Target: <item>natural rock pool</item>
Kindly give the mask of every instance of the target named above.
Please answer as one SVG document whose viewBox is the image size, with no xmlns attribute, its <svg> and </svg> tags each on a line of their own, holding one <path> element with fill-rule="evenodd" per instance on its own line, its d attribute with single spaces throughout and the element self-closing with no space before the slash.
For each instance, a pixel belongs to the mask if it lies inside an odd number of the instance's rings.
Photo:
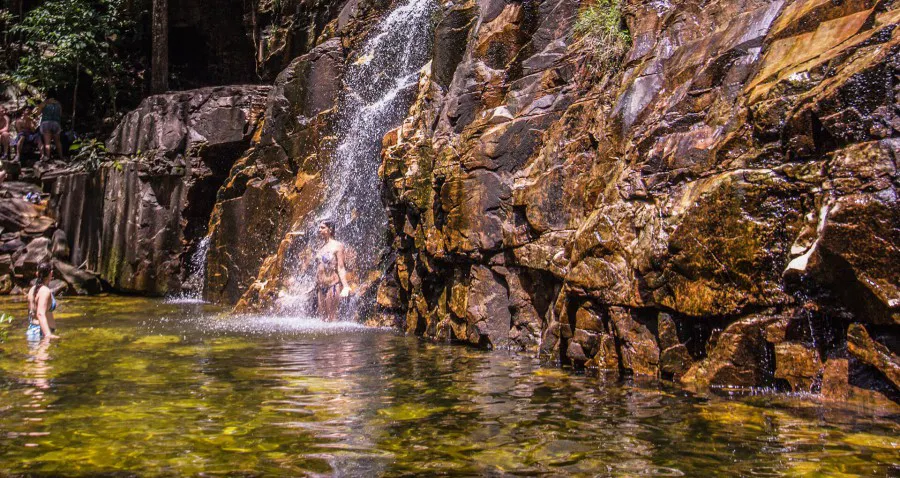
<svg viewBox="0 0 900 478">
<path fill-rule="evenodd" d="M 312 320 L 270 317 L 230 317 L 213 307 L 131 298 L 107 297 L 90 299 L 66 298 L 57 315 L 61 338 L 47 346 L 29 346 L 17 328 L 0 350 L 0 475 L 189 475 L 290 476 L 317 475 L 369 476 L 450 475 L 719 476 L 895 476 L 900 473 L 900 419 L 884 412 L 843 408 L 767 394 L 740 398 L 698 397 L 667 386 L 612 381 L 541 366 L 535 358 L 435 344 L 385 331 L 348 324 L 327 325 Z M 5 299 L 0 309 L 21 318 L 24 304 Z"/>
</svg>

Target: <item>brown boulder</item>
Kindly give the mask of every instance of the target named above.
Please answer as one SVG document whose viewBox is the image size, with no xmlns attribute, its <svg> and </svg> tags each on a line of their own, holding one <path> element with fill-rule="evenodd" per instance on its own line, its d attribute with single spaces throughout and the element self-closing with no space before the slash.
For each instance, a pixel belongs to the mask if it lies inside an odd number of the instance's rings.
<svg viewBox="0 0 900 478">
<path fill-rule="evenodd" d="M 657 376 L 659 371 L 659 350 L 654 336 L 648 328 L 635 320 L 627 310 L 620 307 L 611 307 L 609 310 L 610 320 L 614 327 L 615 333 L 620 342 L 621 360 L 621 366 L 637 375 Z"/>
<path fill-rule="evenodd" d="M 25 229 L 42 216 L 39 208 L 33 204 L 22 199 L 12 198 L 4 198 L 0 203 L 0 227 L 4 231 L 20 231 Z"/>
<path fill-rule="evenodd" d="M 884 345 L 873 340 L 864 326 L 860 324 L 851 324 L 847 333 L 847 342 L 848 350 L 861 361 L 874 367 L 884 374 L 884 375 L 900 391 L 900 358 Z"/>
<path fill-rule="evenodd" d="M 893 401 L 877 391 L 863 388 L 851 384 L 850 360 L 842 358 L 832 358 L 825 363 L 821 390 L 822 396 L 830 400 L 858 402 L 879 410 L 888 411 L 895 413 L 900 412 L 900 407 Z"/>
<path fill-rule="evenodd" d="M 0 254 L 14 253 L 19 250 L 24 248 L 26 244 L 17 236 L 16 237 L 0 244 Z"/>
<path fill-rule="evenodd" d="M 399 288 L 394 284 L 392 284 L 387 281 L 383 281 L 378 285 L 376 296 L 376 303 L 380 308 L 391 310 L 398 309 L 402 306 L 401 301 Z"/>
<path fill-rule="evenodd" d="M 599 344 L 597 352 L 587 365 L 596 367 L 601 370 L 608 371 L 618 371 L 620 367 L 620 362 L 618 353 L 616 349 L 615 339 L 610 333 L 605 333 L 600 336 Z"/>
<path fill-rule="evenodd" d="M 704 360 L 694 364 L 681 379 L 681 383 L 705 386 L 722 386 L 751 387 L 764 386 L 768 381 L 770 371 L 766 369 L 766 344 L 763 334 L 764 329 L 778 319 L 771 317 L 753 315 L 737 320 L 724 329 L 719 335 L 715 346 Z"/>
<path fill-rule="evenodd" d="M 581 343 L 574 340 L 569 342 L 567 348 L 566 352 L 566 356 L 571 360 L 583 364 L 589 359 Z"/>
<path fill-rule="evenodd" d="M 103 289 L 100 279 L 98 275 L 87 271 L 81 270 L 70 264 L 58 260 L 53 263 L 58 278 L 66 282 L 69 290 L 78 295 L 92 295 L 101 293 Z"/>
<path fill-rule="evenodd" d="M 660 312 L 657 317 L 657 331 L 660 349 L 666 349 L 681 344 L 678 337 L 677 326 L 671 315 L 664 312 Z"/>
<path fill-rule="evenodd" d="M 900 209 L 900 202 L 891 194 L 878 195 L 867 194 L 846 196 L 836 201 L 828 214 L 819 244 L 817 269 L 813 274 L 820 273 L 820 278 L 833 289 L 836 294 L 855 309 L 857 316 L 871 323 L 889 323 L 900 324 L 900 265 Z"/>
<path fill-rule="evenodd" d="M 126 115 L 115 129 L 107 143 L 107 148 L 111 154 L 129 156 L 146 153 L 154 153 L 172 158 L 176 155 L 197 151 L 203 148 L 219 149 L 234 143 L 244 143 L 252 132 L 257 114 L 271 87 L 265 86 L 222 86 L 162 94 L 146 98 L 137 108 Z"/>
<path fill-rule="evenodd" d="M 25 248 L 13 255 L 15 273 L 18 278 L 26 280 L 30 280 L 34 278 L 39 264 L 48 261 L 52 258 L 49 247 L 50 245 L 50 240 L 44 237 L 40 237 L 29 242 Z"/>
<path fill-rule="evenodd" d="M 576 311 L 575 318 L 575 325 L 576 329 L 580 329 L 591 332 L 603 332 L 605 329 L 601 317 L 587 306 L 582 306 Z"/>
<path fill-rule="evenodd" d="M 511 315 L 509 309 L 509 297 L 507 288 L 502 284 L 502 277 L 486 267 L 476 265 L 471 268 L 471 282 L 468 289 L 466 316 L 466 321 L 468 325 L 468 340 L 476 344 L 485 344 L 493 348 L 501 348 L 509 345 L 509 335 L 511 327 Z"/>
<path fill-rule="evenodd" d="M 823 371 L 822 362 L 819 357 L 819 352 L 802 344 L 793 342 L 782 342 L 775 345 L 775 378 L 782 379 L 788 382 L 793 392 L 812 392 L 813 388 L 819 381 Z"/>
<path fill-rule="evenodd" d="M 688 351 L 686 346 L 680 343 L 665 349 L 660 353 L 659 364 L 661 372 L 671 375 L 676 378 L 685 374 L 693 364 L 693 360 Z"/>
<path fill-rule="evenodd" d="M 63 260 L 67 260 L 70 254 L 70 250 L 65 232 L 60 229 L 58 229 L 53 232 L 51 239 L 51 252 L 54 258 Z"/>
</svg>

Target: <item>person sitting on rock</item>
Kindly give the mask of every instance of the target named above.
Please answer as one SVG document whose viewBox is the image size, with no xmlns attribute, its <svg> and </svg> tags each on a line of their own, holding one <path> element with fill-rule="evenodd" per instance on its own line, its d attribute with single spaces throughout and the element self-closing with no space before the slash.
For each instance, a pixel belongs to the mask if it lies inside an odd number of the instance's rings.
<svg viewBox="0 0 900 478">
<path fill-rule="evenodd" d="M 317 310 L 320 317 L 324 320 L 332 322 L 337 320 L 338 309 L 340 300 L 349 296 L 350 288 L 346 280 L 345 255 L 345 245 L 335 238 L 336 227 L 332 221 L 326 220 L 319 224 L 318 232 L 319 236 L 324 242 L 315 255 L 316 267 Z"/>
<path fill-rule="evenodd" d="M 0 106 L 0 160 L 6 160 L 10 157 L 11 141 L 10 129 L 11 121 L 6 109 L 2 106 Z"/>
<path fill-rule="evenodd" d="M 37 113 L 41 115 L 41 119 L 39 129 L 43 139 L 43 144 L 41 160 L 50 160 L 52 147 L 55 144 L 58 156 L 60 160 L 64 160 L 61 140 L 62 126 L 61 128 L 62 115 L 62 105 L 55 99 L 53 93 L 37 108 Z"/>
<path fill-rule="evenodd" d="M 39 264 L 37 270 L 35 284 L 26 295 L 28 306 L 29 325 L 26 331 L 26 337 L 30 340 L 47 340 L 59 337 L 54 334 L 56 326 L 53 313 L 57 306 L 56 300 L 49 285 L 53 278 L 53 265 L 46 261 Z"/>
<path fill-rule="evenodd" d="M 32 147 L 39 152 L 43 150 L 41 138 L 36 122 L 32 114 L 32 108 L 26 106 L 19 118 L 15 123 L 17 134 L 14 144 L 16 148 L 16 154 L 15 161 L 20 161 L 23 155 L 26 151 L 26 147 Z"/>
</svg>

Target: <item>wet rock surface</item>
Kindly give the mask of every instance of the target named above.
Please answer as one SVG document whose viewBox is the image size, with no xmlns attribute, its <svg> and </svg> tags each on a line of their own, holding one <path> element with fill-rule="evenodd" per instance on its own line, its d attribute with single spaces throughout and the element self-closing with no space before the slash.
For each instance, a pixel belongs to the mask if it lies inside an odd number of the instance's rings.
<svg viewBox="0 0 900 478">
<path fill-rule="evenodd" d="M 633 43 L 615 71 L 592 69 L 592 52 L 571 32 L 578 2 L 548 0 L 534 4 L 460 2 L 447 9 L 435 32 L 436 43 L 457 44 L 466 35 L 465 52 L 459 57 L 436 52 L 430 69 L 422 73 L 417 98 L 402 126 L 385 136 L 382 171 L 397 256 L 392 278 L 411 333 L 496 347 L 531 349 L 514 326 L 511 283 L 497 267 L 537 280 L 531 288 L 516 288 L 516 303 L 533 303 L 532 322 L 543 354 L 573 365 L 674 379 L 691 386 L 775 387 L 834 395 L 842 380 L 867 393 L 891 397 L 894 356 L 864 338 L 850 321 L 882 327 L 882 337 L 898 336 L 898 204 L 897 199 L 898 65 L 897 9 L 873 2 L 725 1 L 702 6 L 690 2 L 656 5 L 628 2 L 624 11 Z M 477 333 L 453 310 L 474 308 L 455 305 L 486 283 L 494 284 L 478 294 L 497 322 Z M 856 362 L 878 370 L 883 378 L 867 373 Z M 852 357 L 851 367 L 828 364 Z"/>
<path fill-rule="evenodd" d="M 248 293 L 248 304 L 264 301 L 279 290 L 281 269 L 290 251 L 291 238 L 285 234 L 296 229 L 319 204 L 322 187 L 321 174 L 326 166 L 333 141 L 331 128 L 344 65 L 343 49 L 337 38 L 323 43 L 307 54 L 296 59 L 279 75 L 267 100 L 261 124 L 252 145 L 235 164 L 223 186 L 218 192 L 211 220 L 211 242 L 207 270 L 207 294 L 211 299 L 234 303 Z M 247 292 L 259 276 L 263 278 L 257 286 Z"/>
</svg>

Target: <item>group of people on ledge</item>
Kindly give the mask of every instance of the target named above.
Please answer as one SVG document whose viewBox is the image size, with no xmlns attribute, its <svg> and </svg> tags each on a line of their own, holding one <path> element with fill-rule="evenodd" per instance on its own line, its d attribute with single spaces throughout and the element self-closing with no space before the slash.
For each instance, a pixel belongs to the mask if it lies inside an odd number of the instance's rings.
<svg viewBox="0 0 900 478">
<path fill-rule="evenodd" d="M 46 160 L 51 158 L 55 146 L 57 158 L 64 159 L 61 137 L 62 129 L 62 104 L 51 95 L 36 108 L 29 106 L 24 107 L 13 122 L 7 109 L 0 104 L 0 160 L 5 161 L 11 160 L 18 161 L 29 151 L 38 151 L 41 160 Z"/>
</svg>

